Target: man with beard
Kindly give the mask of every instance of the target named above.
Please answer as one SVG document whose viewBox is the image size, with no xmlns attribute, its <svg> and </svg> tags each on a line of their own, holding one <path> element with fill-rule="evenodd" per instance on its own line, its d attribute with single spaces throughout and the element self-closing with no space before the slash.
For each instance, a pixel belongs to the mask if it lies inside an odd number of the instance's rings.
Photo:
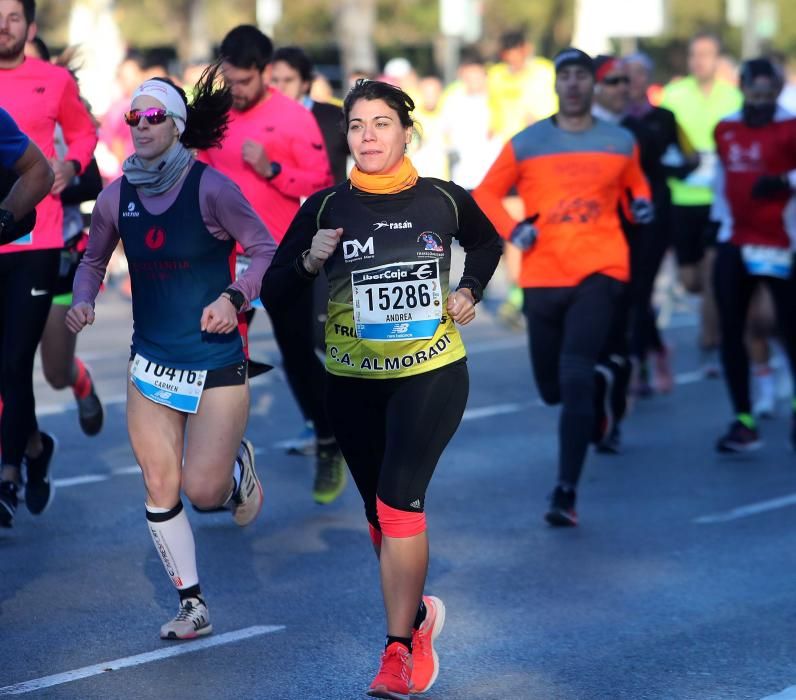
<svg viewBox="0 0 796 700">
<path fill-rule="evenodd" d="M 93 121 L 80 99 L 76 82 L 68 70 L 24 55 L 26 41 L 32 40 L 36 33 L 34 0 L 0 0 L 0 103 L 49 160 L 55 177 L 50 193 L 37 207 L 37 224 L 27 235 L 0 248 L 0 296 L 5 304 L 0 320 L 0 391 L 4 404 L 0 428 L 0 450 L 3 456 L 0 477 L 0 525 L 11 526 L 17 505 L 17 490 L 22 482 L 22 464 L 26 466 L 25 502 L 31 514 L 40 514 L 48 507 L 53 495 L 50 475 L 50 464 L 55 448 L 55 438 L 37 428 L 32 374 L 34 358 L 49 312 L 63 244 L 63 209 L 59 194 L 91 161 L 97 138 Z M 61 125 L 67 150 L 63 159 L 56 158 L 54 136 L 56 124 Z"/>
<path fill-rule="evenodd" d="M 559 432 L 559 476 L 545 520 L 554 526 L 576 526 L 576 491 L 590 440 L 600 440 L 611 431 L 609 411 L 600 416 L 595 405 L 606 409 L 611 389 L 603 384 L 598 400 L 595 366 L 606 341 L 619 298 L 629 278 L 628 250 L 617 210 L 620 204 L 630 219 L 640 223 L 653 219 L 649 187 L 640 167 L 638 149 L 633 136 L 623 128 L 595 119 L 591 113 L 595 76 L 592 58 L 576 48 L 567 48 L 554 58 L 559 112 L 519 132 L 506 145 L 473 195 L 500 233 L 523 251 L 519 283 L 524 291 L 524 312 L 529 332 L 531 361 L 540 395 L 547 404 L 562 404 Z M 502 199 L 515 186 L 529 217 L 517 223 L 502 206 Z"/>
<path fill-rule="evenodd" d="M 300 104 L 271 87 L 273 46 L 271 40 L 253 25 L 241 25 L 230 31 L 223 40 L 220 48 L 224 77 L 231 90 L 233 101 L 228 130 L 220 147 L 203 152 L 200 158 L 236 182 L 266 225 L 274 240 L 280 242 L 300 205 L 300 199 L 332 184 L 329 162 L 321 132 L 313 115 Z M 306 421 L 314 425 L 313 451 L 317 454 L 316 473 L 313 495 L 316 502 L 326 504 L 337 498 L 345 486 L 345 466 L 326 415 L 324 403 L 324 369 L 314 350 L 313 291 L 309 288 L 288 307 L 267 306 L 288 382 Z"/>
</svg>

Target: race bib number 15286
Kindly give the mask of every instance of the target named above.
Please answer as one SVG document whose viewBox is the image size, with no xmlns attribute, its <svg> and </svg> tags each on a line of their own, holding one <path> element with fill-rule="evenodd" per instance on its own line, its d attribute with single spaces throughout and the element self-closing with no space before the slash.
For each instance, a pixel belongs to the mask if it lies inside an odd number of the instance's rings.
<svg viewBox="0 0 796 700">
<path fill-rule="evenodd" d="M 394 263 L 352 272 L 352 290 L 354 317 L 357 336 L 364 339 L 388 341 L 399 341 L 432 338 L 438 329 L 442 314 L 442 295 L 440 283 L 438 261 L 430 261 Z"/>
</svg>

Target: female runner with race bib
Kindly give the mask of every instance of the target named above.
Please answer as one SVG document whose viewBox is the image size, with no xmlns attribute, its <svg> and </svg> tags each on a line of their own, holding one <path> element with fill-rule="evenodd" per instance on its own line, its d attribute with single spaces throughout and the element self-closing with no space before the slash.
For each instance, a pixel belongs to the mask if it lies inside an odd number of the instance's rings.
<svg viewBox="0 0 796 700">
<path fill-rule="evenodd" d="M 274 254 L 275 242 L 236 185 L 217 171 L 195 160 L 190 149 L 203 149 L 217 144 L 225 131 L 231 98 L 228 90 L 214 88 L 218 68 L 214 65 L 201 77 L 189 107 L 184 92 L 168 80 L 155 78 L 140 85 L 124 118 L 131 128 L 135 152 L 123 165 L 124 174 L 101 193 L 93 213 L 88 248 L 75 276 L 73 304 L 65 322 L 75 334 L 95 320 L 94 305 L 111 254 L 121 237 L 130 269 L 134 326 L 129 369 L 127 420 L 131 445 L 143 474 L 147 493 L 146 516 L 152 540 L 181 599 L 177 617 L 163 625 L 159 634 L 165 639 L 187 639 L 213 631 L 199 583 L 192 530 L 181 501 L 181 489 L 198 509 L 228 508 L 239 526 L 253 522 L 262 505 L 262 489 L 254 468 L 254 453 L 251 443 L 243 437 L 248 418 L 249 396 L 246 365 L 236 314 L 258 296 L 261 279 Z M 246 273 L 233 283 L 234 247 L 238 241 L 252 261 Z"/>
<path fill-rule="evenodd" d="M 348 181 L 310 196 L 295 217 L 264 280 L 262 298 L 265 305 L 286 305 L 296 290 L 311 284 L 322 266 L 329 278 L 328 319 L 326 325 L 327 405 L 337 439 L 364 502 L 371 538 L 380 561 L 382 587 L 387 615 L 387 642 L 379 671 L 367 692 L 372 697 L 401 698 L 430 689 L 438 674 L 438 659 L 432 643 L 444 625 L 445 609 L 440 598 L 422 595 L 429 563 L 424 504 L 426 491 L 440 455 L 457 429 L 467 401 L 468 383 L 465 350 L 455 324 L 468 324 L 502 253 L 498 233 L 465 190 L 452 183 L 419 176 L 404 152 L 413 135 L 412 100 L 401 89 L 376 81 L 359 81 L 344 100 L 343 115 L 350 150 L 356 164 Z M 455 292 L 448 287 L 453 238 L 457 238 L 466 252 L 463 278 Z"/>
</svg>

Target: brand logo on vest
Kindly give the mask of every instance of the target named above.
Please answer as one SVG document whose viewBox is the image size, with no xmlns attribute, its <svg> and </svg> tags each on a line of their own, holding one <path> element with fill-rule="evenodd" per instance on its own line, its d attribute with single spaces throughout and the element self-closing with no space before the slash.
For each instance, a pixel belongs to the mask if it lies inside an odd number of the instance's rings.
<svg viewBox="0 0 796 700">
<path fill-rule="evenodd" d="M 375 255 L 374 250 L 374 241 L 372 235 L 363 245 L 358 239 L 343 241 L 343 247 L 344 259 L 347 261 L 364 258 L 371 258 Z"/>
<path fill-rule="evenodd" d="M 145 243 L 150 249 L 155 250 L 162 248 L 165 243 L 165 231 L 161 228 L 153 225 L 147 232 L 145 236 Z"/>
<path fill-rule="evenodd" d="M 136 217 L 140 217 L 140 212 L 136 211 L 135 202 L 129 202 L 127 207 L 127 211 L 123 212 L 122 215 L 123 218 Z"/>
<path fill-rule="evenodd" d="M 382 221 L 373 223 L 374 231 L 377 231 L 381 229 L 386 227 L 392 230 L 395 229 L 409 229 L 413 228 L 412 222 L 407 220 L 402 222 L 392 222 Z"/>
</svg>

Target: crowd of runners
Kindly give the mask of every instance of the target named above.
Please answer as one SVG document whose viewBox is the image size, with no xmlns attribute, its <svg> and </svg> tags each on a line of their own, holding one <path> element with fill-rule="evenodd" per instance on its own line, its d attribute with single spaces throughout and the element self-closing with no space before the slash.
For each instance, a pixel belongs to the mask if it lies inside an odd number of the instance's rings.
<svg viewBox="0 0 796 700">
<path fill-rule="evenodd" d="M 20 499 L 37 516 L 52 502 L 57 440 L 36 424 L 33 372 L 38 349 L 45 378 L 55 389 L 72 388 L 83 433 L 94 436 L 103 429 L 103 408 L 89 370 L 75 352 L 80 330 L 102 320 L 102 285 L 118 283 L 131 298 L 133 330 L 129 357 L 119 359 L 119 373 L 127 372 L 127 431 L 147 491 L 143 518 L 179 600 L 177 614 L 159 629 L 163 640 L 187 640 L 213 631 L 197 567 L 194 536 L 183 498 L 198 512 L 226 510 L 241 528 L 255 522 L 264 502 L 248 420 L 250 378 L 271 368 L 249 357 L 248 328 L 266 313 L 304 426 L 291 450 L 315 457 L 314 501 L 328 505 L 342 494 L 349 473 L 359 493 L 381 576 L 387 639 L 378 672 L 366 692 L 374 697 L 403 699 L 431 688 L 440 669 L 435 642 L 445 623 L 444 601 L 425 592 L 429 556 L 424 499 L 436 465 L 463 417 L 469 390 L 466 349 L 458 328 L 472 322 L 497 267 L 511 284 L 500 309 L 505 320 L 525 319 L 533 378 L 544 403 L 560 406 L 558 465 L 544 519 L 553 527 L 577 526 L 576 496 L 589 449 L 620 453 L 627 401 L 673 390 L 670 352 L 659 326 L 654 292 L 663 261 L 672 254 L 683 290 L 700 295 L 699 344 L 706 376 L 724 376 L 730 401 L 727 431 L 717 422 L 716 450 L 747 453 L 761 445 L 760 419 L 775 412 L 774 366 L 796 367 L 796 203 L 796 118 L 786 108 L 793 97 L 781 60 L 774 56 L 745 60 L 731 76 L 718 36 L 698 33 L 689 43 L 688 72 L 660 88 L 648 54 L 591 56 L 571 46 L 549 60 L 538 57 L 520 32 L 504 35 L 498 60 L 489 65 L 473 47 L 462 50 L 457 81 L 445 87 L 435 76 L 417 76 L 407 59 L 392 59 L 380 75 L 351 74 L 339 100 L 326 94 L 307 54 L 297 46 L 278 47 L 255 26 L 238 26 L 226 34 L 214 59 L 187 83 L 146 55 L 132 50 L 119 68 L 118 98 L 98 122 L 67 65 L 37 35 L 34 0 L 0 0 L 0 397 L 0 526 L 12 527 Z M 796 452 L 796 406 L 792 402 L 791 447 Z M 463 273 L 452 276 L 452 258 L 463 262 Z"/>
</svg>

